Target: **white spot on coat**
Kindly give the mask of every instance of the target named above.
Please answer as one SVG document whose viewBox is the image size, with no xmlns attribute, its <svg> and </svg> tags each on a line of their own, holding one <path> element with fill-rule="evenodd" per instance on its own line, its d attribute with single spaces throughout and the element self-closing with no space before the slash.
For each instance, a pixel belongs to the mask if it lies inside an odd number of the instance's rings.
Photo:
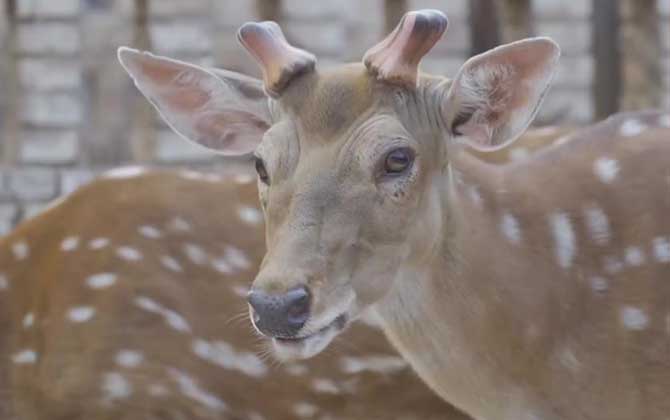
<svg viewBox="0 0 670 420">
<path fill-rule="evenodd" d="M 550 214 L 549 221 L 554 241 L 554 249 L 557 262 L 561 267 L 566 269 L 571 267 L 574 258 L 576 253 L 576 240 L 574 231 L 569 217 L 566 213 L 560 212 Z"/>
<path fill-rule="evenodd" d="M 192 345 L 193 352 L 199 357 L 209 362 L 229 370 L 237 370 L 248 376 L 259 378 L 267 374 L 267 368 L 260 358 L 250 352 L 238 352 L 228 343 L 221 341 L 209 342 L 202 339 L 195 339 Z"/>
<path fill-rule="evenodd" d="M 69 320 L 73 322 L 80 323 L 86 322 L 93 318 L 95 314 L 95 308 L 88 306 L 76 306 L 78 307 L 71 308 L 68 312 L 67 316 Z"/>
<path fill-rule="evenodd" d="M 122 367 L 129 368 L 134 368 L 140 365 L 144 359 L 144 357 L 141 352 L 132 350 L 125 349 L 119 351 L 116 355 L 115 360 L 118 365 Z"/>
<path fill-rule="evenodd" d="M 139 166 L 127 166 L 113 169 L 103 173 L 101 176 L 103 178 L 107 178 L 122 179 L 136 177 L 144 174 L 148 171 L 146 168 Z"/>
<path fill-rule="evenodd" d="M 628 329 L 633 330 L 641 330 L 645 329 L 648 325 L 649 320 L 647 316 L 644 311 L 639 308 L 630 306 L 624 306 L 620 312 L 620 316 L 622 324 Z"/>
<path fill-rule="evenodd" d="M 659 117 L 658 122 L 659 126 L 667 128 L 670 128 L 670 114 L 666 114 Z"/>
<path fill-rule="evenodd" d="M 299 417 L 306 418 L 313 417 L 318 411 L 318 407 L 312 404 L 305 402 L 298 402 L 293 407 L 293 413 Z"/>
<path fill-rule="evenodd" d="M 584 214 L 587 229 L 589 232 L 590 237 L 597 245 L 606 245 L 611 240 L 611 234 L 609 220 L 607 216 L 601 208 L 596 206 L 586 207 Z"/>
<path fill-rule="evenodd" d="M 76 250 L 79 244 L 79 238 L 75 236 L 71 236 L 67 237 L 62 241 L 60 246 L 62 251 L 66 252 L 70 252 L 71 251 Z"/>
<path fill-rule="evenodd" d="M 117 248 L 116 252 L 119 257 L 124 260 L 129 261 L 138 261 L 142 259 L 142 254 L 135 248 L 127 246 L 122 246 Z"/>
<path fill-rule="evenodd" d="M 366 371 L 385 374 L 390 374 L 405 369 L 407 366 L 407 362 L 400 357 L 392 356 L 369 356 L 367 357 L 345 357 L 341 359 L 341 369 L 346 373 L 351 374 L 355 374 Z"/>
<path fill-rule="evenodd" d="M 285 369 L 288 374 L 294 376 L 302 376 L 306 375 L 309 371 L 309 369 L 304 365 L 297 363 L 293 362 L 295 363 L 290 363 L 284 366 Z"/>
<path fill-rule="evenodd" d="M 594 276 L 589 279 L 590 285 L 593 291 L 600 293 L 605 292 L 608 288 L 609 287 L 608 282 L 605 278 L 598 276 Z"/>
<path fill-rule="evenodd" d="M 161 264 L 166 268 L 172 271 L 177 272 L 182 272 L 183 270 L 181 266 L 178 261 L 174 258 L 170 256 L 166 255 L 164 255 L 160 257 Z"/>
<path fill-rule="evenodd" d="M 245 253 L 241 250 L 231 245 L 225 246 L 224 254 L 223 258 L 227 261 L 233 266 L 239 269 L 244 270 L 251 268 L 251 263 L 249 259 Z"/>
<path fill-rule="evenodd" d="M 8 279 L 6 275 L 2 273 L 0 273 L 0 291 L 5 290 L 7 290 L 9 287 L 9 283 Z"/>
<path fill-rule="evenodd" d="M 312 381 L 312 389 L 318 393 L 331 394 L 340 394 L 341 392 L 339 388 L 333 380 L 321 378 L 317 378 Z"/>
<path fill-rule="evenodd" d="M 138 228 L 138 232 L 143 236 L 150 239 L 158 239 L 162 237 L 162 235 L 161 231 L 156 228 L 156 227 L 148 225 L 143 225 Z"/>
<path fill-rule="evenodd" d="M 108 238 L 100 237 L 94 239 L 89 242 L 88 247 L 93 250 L 99 250 L 104 248 L 109 245 L 110 241 Z"/>
<path fill-rule="evenodd" d="M 645 257 L 644 253 L 640 247 L 632 246 L 626 248 L 624 252 L 624 259 L 627 264 L 634 267 L 641 266 L 645 261 Z"/>
<path fill-rule="evenodd" d="M 32 327 L 34 324 L 34 315 L 31 311 L 24 316 L 22 323 L 24 329 L 25 327 L 26 329 Z"/>
<path fill-rule="evenodd" d="M 605 271 L 609 274 L 616 274 L 622 271 L 624 267 L 623 262 L 618 258 L 614 256 L 606 256 L 603 260 L 603 267 Z"/>
<path fill-rule="evenodd" d="M 157 314 L 162 317 L 168 326 L 179 332 L 190 332 L 191 330 L 190 326 L 186 320 L 178 313 L 170 309 L 165 308 L 153 299 L 143 296 L 137 296 L 134 301 L 138 307 L 148 312 Z"/>
<path fill-rule="evenodd" d="M 663 237 L 658 237 L 653 240 L 652 245 L 655 259 L 659 262 L 664 263 L 670 263 L 670 243 L 667 238 Z"/>
<path fill-rule="evenodd" d="M 519 244 L 521 241 L 521 232 L 518 220 L 512 215 L 506 212 L 502 217 L 500 224 L 500 228 L 505 237 L 513 244 Z"/>
<path fill-rule="evenodd" d="M 177 217 L 172 220 L 170 227 L 174 230 L 184 232 L 190 231 L 192 228 L 189 222 L 188 222 L 184 219 L 180 217 Z"/>
<path fill-rule="evenodd" d="M 638 135 L 646 129 L 646 125 L 640 121 L 636 119 L 626 119 L 621 125 L 619 129 L 619 134 L 625 137 L 630 137 Z"/>
<path fill-rule="evenodd" d="M 204 265 L 208 260 L 208 256 L 206 252 L 203 248 L 198 245 L 192 243 L 188 243 L 183 246 L 184 253 L 190 261 L 197 265 Z"/>
<path fill-rule="evenodd" d="M 203 390 L 195 381 L 195 380 L 185 373 L 179 370 L 169 367 L 168 372 L 176 382 L 181 393 L 185 396 L 197 402 L 210 409 L 218 411 L 223 411 L 227 409 L 227 407 L 224 401 L 214 395 Z"/>
<path fill-rule="evenodd" d="M 211 261 L 211 264 L 214 269 L 220 273 L 228 275 L 234 273 L 234 270 L 232 266 L 228 262 L 225 258 L 216 258 Z"/>
<path fill-rule="evenodd" d="M 18 364 L 34 364 L 37 360 L 37 354 L 34 350 L 30 349 L 24 349 L 12 355 L 12 359 L 13 363 Z"/>
<path fill-rule="evenodd" d="M 30 250 L 28 244 L 24 241 L 20 241 L 12 244 L 11 249 L 14 256 L 17 260 L 23 260 L 27 258 L 30 254 Z"/>
<path fill-rule="evenodd" d="M 116 372 L 108 372 L 103 375 L 101 389 L 103 393 L 104 401 L 109 402 L 126 399 L 132 395 L 133 389 L 132 385 L 126 380 L 124 376 Z"/>
<path fill-rule="evenodd" d="M 595 160 L 593 169 L 596 176 L 604 183 L 611 183 L 616 177 L 619 171 L 619 166 L 618 161 L 614 160 L 614 159 L 602 157 Z"/>
<path fill-rule="evenodd" d="M 238 209 L 238 215 L 241 220 L 246 223 L 252 225 L 256 225 L 260 223 L 263 219 L 262 212 L 255 208 L 245 206 Z"/>
<path fill-rule="evenodd" d="M 160 398 L 165 397 L 169 394 L 169 390 L 164 385 L 160 384 L 151 384 L 148 388 L 148 393 L 153 397 Z"/>
<path fill-rule="evenodd" d="M 86 280 L 86 283 L 90 288 L 95 289 L 101 289 L 106 288 L 111 286 L 115 283 L 117 279 L 117 275 L 113 273 L 100 273 L 89 276 Z"/>
</svg>

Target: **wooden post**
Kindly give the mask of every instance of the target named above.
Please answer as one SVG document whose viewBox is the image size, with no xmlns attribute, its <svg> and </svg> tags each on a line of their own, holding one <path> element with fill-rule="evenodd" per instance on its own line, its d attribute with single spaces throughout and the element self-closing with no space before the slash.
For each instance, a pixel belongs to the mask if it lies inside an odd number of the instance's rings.
<svg viewBox="0 0 670 420">
<path fill-rule="evenodd" d="M 659 23 L 655 0 L 623 0 L 622 9 L 624 20 L 621 40 L 622 44 L 622 54 L 623 88 L 621 106 L 622 110 L 635 110 L 660 106 L 663 94 L 663 84 L 661 62 L 663 54 L 661 43 Z"/>
<path fill-rule="evenodd" d="M 6 0 L 5 5 L 4 25 L 6 30 L 6 35 L 0 51 L 0 76 L 3 80 L 0 90 L 0 106 L 2 110 L 0 116 L 5 120 L 0 122 L 0 136 L 2 140 L 0 144 L 0 163 L 7 164 L 12 164 L 16 162 L 19 152 L 19 123 L 20 95 L 16 37 L 16 0 Z"/>
<path fill-rule="evenodd" d="M 593 0 L 593 11 L 592 16 L 593 36 L 592 47 L 594 56 L 593 94 L 595 114 L 596 119 L 602 119 L 618 111 L 621 88 L 621 57 L 619 47 L 619 0 Z"/>
<path fill-rule="evenodd" d="M 153 160 L 155 153 L 157 140 L 156 117 L 155 112 L 149 102 L 142 97 L 135 95 L 132 106 L 135 111 L 131 131 L 131 144 L 133 159 L 140 162 L 147 162 Z M 151 38 L 148 26 L 149 22 L 150 8 L 149 0 L 135 0 L 135 10 L 133 30 L 133 47 L 143 50 L 151 50 Z"/>
<path fill-rule="evenodd" d="M 499 3 L 495 0 L 470 0 L 470 21 L 471 55 L 475 55 L 486 51 L 499 45 L 501 39 L 500 35 L 499 12 L 498 7 Z"/>
<path fill-rule="evenodd" d="M 532 36 L 535 32 L 533 23 L 532 0 L 504 0 L 502 7 L 502 41 L 506 43 Z"/>
<path fill-rule="evenodd" d="M 256 0 L 256 14 L 261 21 L 269 20 L 279 22 L 281 19 L 281 11 L 282 9 L 281 0 Z"/>
<path fill-rule="evenodd" d="M 385 0 L 384 5 L 384 32 L 387 34 L 392 32 L 398 24 L 404 14 L 407 10 L 407 4 L 406 0 Z"/>
</svg>

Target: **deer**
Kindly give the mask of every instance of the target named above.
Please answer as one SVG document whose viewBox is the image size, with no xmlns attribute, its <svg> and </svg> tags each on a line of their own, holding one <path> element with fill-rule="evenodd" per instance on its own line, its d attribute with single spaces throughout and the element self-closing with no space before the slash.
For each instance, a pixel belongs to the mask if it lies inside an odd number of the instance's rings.
<svg viewBox="0 0 670 420">
<path fill-rule="evenodd" d="M 56 203 L 37 216 L 25 221 L 0 241 L 0 325 L 6 333 L 0 336 L 0 351 L 3 357 L 0 373 L 0 418 L 9 420 L 110 419 L 202 420 L 393 419 L 467 420 L 466 416 L 449 406 L 427 388 L 385 338 L 374 315 L 349 330 L 343 346 L 314 359 L 301 362 L 274 363 L 267 356 L 267 346 L 254 333 L 247 319 L 246 295 L 264 253 L 264 222 L 258 205 L 256 180 L 249 167 L 214 174 L 185 169 L 173 170 L 134 166 L 114 169 Z"/>
<path fill-rule="evenodd" d="M 366 311 L 377 313 L 386 336 L 432 391 L 476 420 L 639 419 L 665 418 L 670 411 L 670 282 L 670 113 L 653 110 L 621 114 L 571 133 L 517 160 L 504 159 L 533 119 L 549 87 L 560 56 L 560 47 L 548 37 L 534 37 L 506 44 L 468 59 L 453 78 L 420 72 L 420 60 L 441 39 L 449 24 L 445 14 L 435 10 L 408 11 L 391 34 L 368 50 L 361 61 L 321 68 L 313 54 L 289 44 L 276 22 L 248 22 L 238 30 L 238 41 L 260 65 L 262 80 L 224 70 L 203 67 L 125 47 L 119 48 L 118 58 L 138 88 L 170 126 L 185 139 L 225 156 L 253 153 L 265 223 L 266 251 L 247 298 L 252 326 L 271 343 L 274 358 L 285 361 L 310 359 L 325 350 Z"/>
</svg>

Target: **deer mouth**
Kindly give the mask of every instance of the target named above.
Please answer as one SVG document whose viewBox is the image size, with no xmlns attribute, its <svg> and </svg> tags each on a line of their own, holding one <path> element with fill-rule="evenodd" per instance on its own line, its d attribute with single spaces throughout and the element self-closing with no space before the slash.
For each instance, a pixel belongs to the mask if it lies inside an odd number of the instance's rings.
<svg viewBox="0 0 670 420">
<path fill-rule="evenodd" d="M 346 313 L 342 313 L 325 326 L 311 333 L 305 335 L 294 337 L 274 337 L 272 340 L 276 357 L 283 360 L 300 359 L 310 358 L 319 353 L 328 346 L 333 339 L 347 326 L 349 317 Z"/>
</svg>

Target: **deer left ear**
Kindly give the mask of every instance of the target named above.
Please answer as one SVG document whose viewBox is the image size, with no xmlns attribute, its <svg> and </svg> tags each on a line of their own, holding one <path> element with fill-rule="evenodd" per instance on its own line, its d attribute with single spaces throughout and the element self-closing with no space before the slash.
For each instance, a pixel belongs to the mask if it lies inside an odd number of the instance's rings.
<svg viewBox="0 0 670 420">
<path fill-rule="evenodd" d="M 477 147 L 485 149 L 503 145 L 512 141 L 522 134 L 532 120 L 548 88 L 560 54 L 560 49 L 555 42 L 547 38 L 532 38 L 504 45 L 469 59 L 463 66 L 454 80 L 442 105 L 442 115 L 453 136 L 462 136 Z"/>
</svg>

